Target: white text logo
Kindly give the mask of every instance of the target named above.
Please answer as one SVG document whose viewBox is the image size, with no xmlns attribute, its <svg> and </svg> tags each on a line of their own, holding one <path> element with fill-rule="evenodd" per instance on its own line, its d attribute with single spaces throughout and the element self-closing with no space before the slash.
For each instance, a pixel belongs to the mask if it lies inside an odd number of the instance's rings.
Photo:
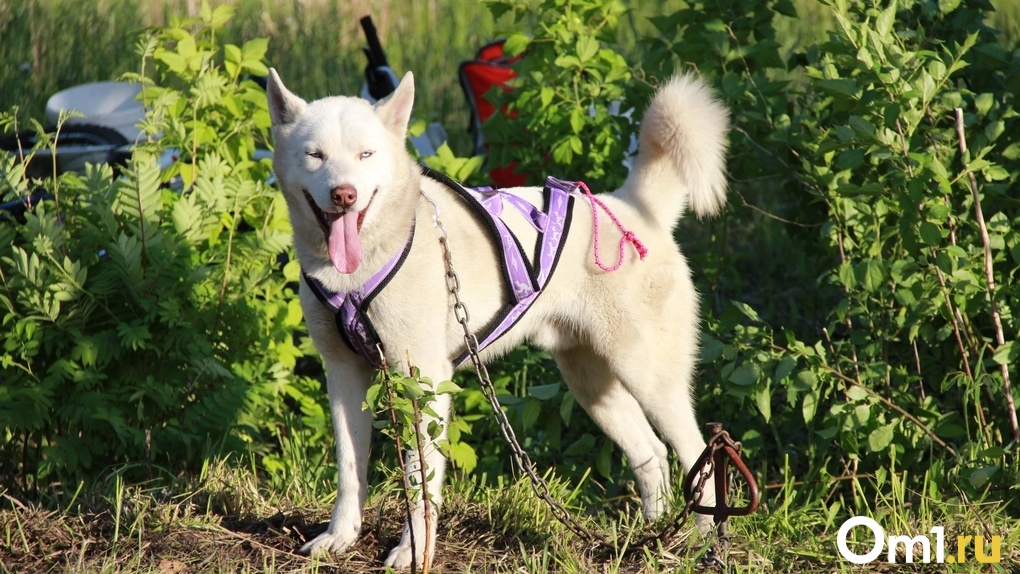
<svg viewBox="0 0 1020 574">
<path fill-rule="evenodd" d="M 917 552 L 920 552 L 919 562 L 931 563 L 934 550 L 934 563 L 963 563 L 967 561 L 967 547 L 973 543 L 973 556 L 978 563 L 1000 563 L 1001 536 L 997 535 L 991 537 L 990 544 L 986 547 L 984 535 L 957 537 L 956 554 L 945 555 L 946 543 L 943 526 L 934 526 L 929 533 L 934 535 L 934 540 L 924 535 L 911 536 L 903 535 L 887 535 L 882 527 L 873 519 L 863 516 L 856 516 L 843 523 L 837 535 L 837 548 L 843 558 L 855 564 L 865 564 L 875 561 L 884 553 L 887 563 L 897 563 L 898 549 L 903 548 L 904 563 L 913 563 Z M 873 543 L 871 548 L 866 554 L 858 554 L 849 548 L 847 540 L 852 528 L 862 526 L 870 530 Z"/>
</svg>

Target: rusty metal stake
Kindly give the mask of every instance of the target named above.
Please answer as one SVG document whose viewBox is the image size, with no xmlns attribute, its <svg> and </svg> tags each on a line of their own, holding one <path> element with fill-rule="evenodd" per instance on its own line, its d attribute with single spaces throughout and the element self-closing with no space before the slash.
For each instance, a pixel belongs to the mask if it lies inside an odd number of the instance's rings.
<svg viewBox="0 0 1020 574">
<path fill-rule="evenodd" d="M 708 446 L 688 473 L 683 484 L 685 498 L 689 500 L 694 496 L 693 487 L 694 478 L 710 463 L 713 471 L 716 489 L 716 502 L 714 507 L 696 504 L 692 507 L 693 512 L 713 516 L 717 524 L 725 522 L 728 517 L 749 515 L 755 511 L 759 504 L 759 489 L 754 477 L 741 458 L 740 454 L 741 446 L 739 442 L 734 441 L 720 423 L 712 422 L 707 425 L 711 434 Z M 731 463 L 748 486 L 750 500 L 745 506 L 737 507 L 731 506 L 727 500 L 729 485 L 728 467 Z"/>
<path fill-rule="evenodd" d="M 759 506 L 759 488 L 753 476 L 740 456 L 741 448 L 740 443 L 732 439 L 721 423 L 712 422 L 707 425 L 711 435 L 707 447 L 685 477 L 683 491 L 686 500 L 696 502 L 691 506 L 691 510 L 700 514 L 713 516 L 719 540 L 724 547 L 724 554 L 728 543 L 728 532 L 727 519 L 731 516 L 742 516 L 752 514 Z M 731 463 L 747 484 L 750 500 L 745 506 L 737 507 L 731 506 L 727 500 L 729 489 L 729 467 Z M 714 475 L 716 494 L 715 506 L 706 506 L 700 503 L 700 484 L 695 487 L 695 480 L 708 466 Z M 721 567 L 724 572 L 728 569 L 726 563 L 721 557 L 713 544 L 709 549 L 701 561 L 704 566 L 716 568 Z"/>
</svg>

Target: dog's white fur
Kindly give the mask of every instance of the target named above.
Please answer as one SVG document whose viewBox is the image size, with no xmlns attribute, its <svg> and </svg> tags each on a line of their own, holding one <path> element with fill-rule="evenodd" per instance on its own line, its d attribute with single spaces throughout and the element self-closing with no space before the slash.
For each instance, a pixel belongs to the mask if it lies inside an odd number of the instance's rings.
<svg viewBox="0 0 1020 574">
<path fill-rule="evenodd" d="M 699 304 L 687 263 L 673 240 L 672 228 L 687 207 L 699 215 L 713 215 L 726 203 L 724 162 L 729 114 L 700 79 L 685 74 L 672 79 L 657 92 L 641 124 L 638 155 L 628 179 L 618 191 L 599 196 L 649 248 L 642 262 L 628 246 L 621 269 L 605 273 L 594 264 L 592 215 L 587 199 L 575 199 L 572 225 L 555 274 L 526 316 L 482 355 L 488 361 L 527 339 L 553 353 L 572 395 L 625 454 L 635 473 L 646 518 L 660 517 L 671 494 L 667 443 L 688 470 L 706 446 L 695 419 L 691 383 L 698 350 Z M 370 317 L 384 344 L 388 365 L 402 365 L 408 357 L 434 382 L 452 378 L 451 360 L 463 350 L 463 339 L 444 277 L 444 257 L 432 222 L 433 210 L 419 193 L 423 191 L 439 205 L 464 301 L 475 329 L 482 328 L 505 302 L 498 256 L 482 225 L 453 192 L 425 176 L 404 147 L 415 90 L 410 72 L 390 97 L 374 106 L 359 98 L 331 97 L 308 103 L 291 93 L 272 69 L 267 90 L 275 143 L 274 168 L 289 207 L 296 251 L 304 271 L 335 291 L 348 291 L 360 286 L 402 248 L 414 223 L 414 244 L 402 268 L 371 304 Z M 338 492 L 328 529 L 303 547 L 302 551 L 344 551 L 360 535 L 373 413 L 361 409 L 373 370 L 339 338 L 333 316 L 301 282 L 300 297 L 308 328 L 325 363 L 339 469 Z M 325 236 L 303 191 L 325 212 L 334 212 L 330 191 L 340 185 L 353 185 L 358 195 L 350 209 L 364 214 L 359 234 L 364 254 L 354 273 L 338 273 L 327 255 Z M 406 569 L 412 562 L 412 525 L 418 563 L 424 553 L 424 511 L 419 499 L 401 539 L 384 564 Z M 433 477 L 427 486 L 438 507 L 446 460 L 431 445 L 424 456 Z M 603 215 L 599 239 L 606 261 L 615 262 L 620 233 Z M 536 231 L 512 210 L 505 210 L 505 220 L 531 254 Z M 541 206 L 540 188 L 519 188 L 511 191 Z M 449 398 L 442 397 L 434 409 L 442 416 L 449 414 Z M 418 467 L 417 453 L 410 453 L 409 473 Z M 436 520 L 432 520 L 431 544 L 435 543 Z"/>
</svg>

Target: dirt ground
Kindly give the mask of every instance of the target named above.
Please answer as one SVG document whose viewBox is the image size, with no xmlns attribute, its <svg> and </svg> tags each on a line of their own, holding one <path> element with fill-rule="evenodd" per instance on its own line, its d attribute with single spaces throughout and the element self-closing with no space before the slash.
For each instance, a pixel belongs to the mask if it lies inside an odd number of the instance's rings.
<svg viewBox="0 0 1020 574">
<path fill-rule="evenodd" d="M 396 509 L 367 513 L 361 537 L 353 549 L 338 556 L 314 559 L 295 553 L 302 543 L 324 530 L 329 517 L 298 510 L 278 513 L 267 518 L 222 517 L 171 508 L 149 509 L 142 525 L 130 516 L 122 516 L 118 527 L 117 518 L 106 512 L 67 513 L 28 506 L 9 499 L 0 512 L 0 573 L 73 572 L 151 572 L 162 574 L 181 574 L 193 572 L 319 572 L 324 573 L 385 572 L 381 561 L 398 540 L 402 521 Z M 523 547 L 533 546 L 540 553 L 543 544 L 529 544 L 517 534 L 499 536 L 493 533 L 502 530 L 481 517 L 458 514 L 444 516 L 441 522 L 434 572 L 512 571 Z"/>
</svg>

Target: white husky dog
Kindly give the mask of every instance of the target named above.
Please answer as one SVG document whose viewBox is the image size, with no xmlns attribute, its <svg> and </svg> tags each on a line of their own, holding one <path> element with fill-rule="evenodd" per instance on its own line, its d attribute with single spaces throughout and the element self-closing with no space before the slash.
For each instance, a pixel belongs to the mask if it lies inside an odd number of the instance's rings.
<svg viewBox="0 0 1020 574">
<path fill-rule="evenodd" d="M 403 367 L 408 358 L 432 381 L 450 380 L 465 343 L 447 284 L 444 254 L 433 218 L 438 210 L 473 329 L 480 330 L 498 321 L 511 302 L 501 253 L 490 227 L 451 182 L 427 173 L 405 150 L 414 95 L 413 77 L 409 72 L 392 95 L 374 106 L 361 98 L 329 97 L 308 103 L 290 92 L 271 69 L 267 92 L 275 143 L 274 168 L 289 207 L 296 250 L 303 272 L 299 295 L 310 334 L 325 364 L 339 470 L 338 492 L 328 529 L 302 547 L 304 552 L 343 551 L 356 541 L 362 525 L 373 414 L 362 408 L 374 369 L 370 362 L 352 350 L 348 336 L 341 333 L 331 296 L 355 293 L 354 306 L 365 305 L 360 317 L 374 329 L 388 365 Z M 610 273 L 594 263 L 593 206 L 576 191 L 567 211 L 570 226 L 559 249 L 558 265 L 527 312 L 481 355 L 487 361 L 528 340 L 552 353 L 573 396 L 626 455 L 633 468 L 647 519 L 662 515 L 671 490 L 667 443 L 688 471 L 706 445 L 696 421 L 692 393 L 692 374 L 698 357 L 699 305 L 688 264 L 673 240 L 672 228 L 688 206 L 699 216 L 716 214 L 725 203 L 728 112 L 703 83 L 689 74 L 673 78 L 658 91 L 643 118 L 634 167 L 620 190 L 597 196 L 647 248 L 646 258 L 627 246 L 618 269 Z M 419 498 L 399 542 L 384 563 L 399 569 L 423 560 L 426 539 L 434 546 L 436 519 L 426 536 L 423 502 Z M 543 236 L 521 209 L 506 208 L 500 217 L 529 255 Z M 445 459 L 432 444 L 425 451 L 433 513 L 441 501 Z M 602 213 L 598 236 L 610 262 L 615 262 L 622 232 Z M 495 194 L 504 200 L 514 196 L 541 207 L 543 188 L 516 188 Z M 371 297 L 371 305 L 362 302 L 363 287 L 396 261 L 398 268 Z M 447 416 L 451 404 L 444 394 L 433 407 L 440 416 Z M 420 467 L 417 454 L 410 452 L 409 473 Z M 715 502 L 709 485 L 704 503 Z M 704 531 L 711 519 L 700 517 L 699 525 Z"/>
</svg>

